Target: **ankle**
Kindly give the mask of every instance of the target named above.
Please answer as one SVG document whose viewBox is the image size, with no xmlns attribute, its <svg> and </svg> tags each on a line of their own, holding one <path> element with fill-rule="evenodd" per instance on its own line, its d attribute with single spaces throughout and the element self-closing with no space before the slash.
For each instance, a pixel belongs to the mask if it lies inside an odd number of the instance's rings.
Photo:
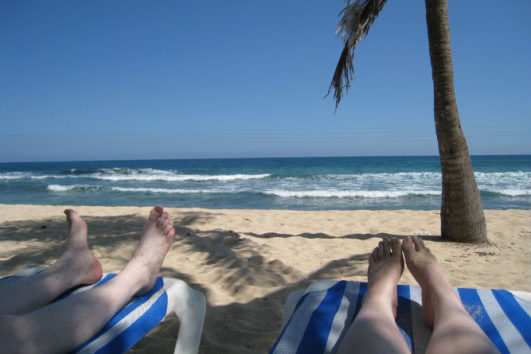
<svg viewBox="0 0 531 354">
<path fill-rule="evenodd" d="M 384 316 L 382 317 L 396 318 L 397 300 L 396 298 L 391 298 L 383 296 L 371 296 L 370 294 L 366 293 L 364 297 L 363 296 L 362 306 L 360 310 L 360 314 L 367 316 L 373 317 L 373 316 L 377 317 Z"/>
<path fill-rule="evenodd" d="M 381 289 L 369 289 L 363 297 L 362 303 L 363 305 L 367 304 L 372 306 L 373 305 L 382 306 L 386 308 L 390 307 L 391 309 L 395 309 L 397 305 L 397 300 L 396 293 L 394 292 L 381 291 Z"/>
<path fill-rule="evenodd" d="M 147 267 L 138 259 L 132 258 L 119 274 L 130 279 L 135 293 L 149 285 L 151 278 L 150 273 Z"/>
<path fill-rule="evenodd" d="M 59 259 L 59 260 L 46 269 L 42 272 L 38 274 L 44 278 L 42 278 L 46 283 L 53 279 L 61 279 L 61 283 L 65 290 L 72 288 L 79 285 L 76 281 L 71 270 L 67 263 Z"/>
</svg>

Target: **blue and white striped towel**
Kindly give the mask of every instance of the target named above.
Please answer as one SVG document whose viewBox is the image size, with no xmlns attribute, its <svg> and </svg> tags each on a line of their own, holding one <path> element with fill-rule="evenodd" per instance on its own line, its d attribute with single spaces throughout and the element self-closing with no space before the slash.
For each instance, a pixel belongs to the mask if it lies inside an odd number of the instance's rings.
<svg viewBox="0 0 531 354">
<path fill-rule="evenodd" d="M 335 352 L 341 339 L 361 307 L 361 300 L 367 289 L 367 284 L 353 281 L 317 281 L 307 289 L 293 306 L 287 304 L 281 333 L 271 350 L 270 354 L 289 353 L 331 353 Z M 531 353 L 531 302 L 522 298 L 531 294 L 500 290 L 457 288 L 458 293 L 466 309 L 502 353 Z M 398 285 L 397 323 L 412 352 L 417 353 L 425 353 L 431 331 L 423 321 L 421 314 L 422 299 L 419 286 Z"/>
<path fill-rule="evenodd" d="M 129 349 L 160 323 L 167 314 L 168 298 L 164 286 L 164 278 L 158 277 L 152 290 L 141 297 L 135 298 L 117 313 L 110 320 L 98 334 L 77 349 L 74 353 L 119 353 L 124 352 Z M 93 286 L 80 288 L 81 291 L 85 291 L 94 286 L 100 285 L 111 279 L 116 274 L 104 274 L 101 280 Z"/>
</svg>

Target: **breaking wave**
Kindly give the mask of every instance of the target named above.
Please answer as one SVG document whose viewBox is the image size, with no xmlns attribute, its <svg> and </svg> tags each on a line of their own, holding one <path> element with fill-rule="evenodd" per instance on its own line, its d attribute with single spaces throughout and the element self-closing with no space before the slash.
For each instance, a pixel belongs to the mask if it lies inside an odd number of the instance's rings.
<svg viewBox="0 0 531 354">
<path fill-rule="evenodd" d="M 411 195 L 416 195 L 420 196 L 425 195 L 440 195 L 441 193 L 437 191 L 390 191 L 348 191 L 326 190 L 300 191 L 278 190 L 270 190 L 263 193 L 286 198 L 305 198 L 309 197 L 314 198 L 396 198 Z"/>
<path fill-rule="evenodd" d="M 220 193 L 212 190 L 195 190 L 177 189 L 155 188 L 136 188 L 116 187 L 112 187 L 111 190 L 121 192 L 145 193 L 173 193 L 177 194 L 196 193 Z"/>
<path fill-rule="evenodd" d="M 47 189 L 52 192 L 56 192 L 81 191 L 96 191 L 105 189 L 105 187 L 92 185 L 61 185 L 53 184 L 47 186 Z"/>
<path fill-rule="evenodd" d="M 100 180 L 113 181 L 160 181 L 173 182 L 196 181 L 226 181 L 241 180 L 260 179 L 269 177 L 271 174 L 244 174 L 222 175 L 191 175 L 169 173 L 165 172 L 166 173 L 141 173 L 128 175 L 120 174 L 114 174 L 98 173 L 93 175 L 93 177 Z"/>
</svg>

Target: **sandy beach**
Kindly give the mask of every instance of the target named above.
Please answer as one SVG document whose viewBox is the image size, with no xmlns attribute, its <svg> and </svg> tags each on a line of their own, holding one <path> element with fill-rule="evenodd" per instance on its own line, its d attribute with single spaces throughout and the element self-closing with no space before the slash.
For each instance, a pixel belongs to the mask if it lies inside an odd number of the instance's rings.
<svg viewBox="0 0 531 354">
<path fill-rule="evenodd" d="M 168 208 L 178 233 L 165 261 L 160 275 L 182 279 L 206 295 L 208 303 L 204 332 L 200 348 L 200 353 L 264 353 L 268 351 L 279 333 L 284 301 L 291 291 L 308 286 L 315 279 L 342 279 L 366 281 L 367 256 L 382 237 L 422 236 L 435 255 L 454 286 L 497 288 L 531 291 L 531 210 L 485 210 L 490 245 L 472 245 L 441 242 L 439 211 L 295 211 L 182 209 Z M 67 206 L 0 205 L 0 274 L 4 276 L 26 268 L 52 264 L 60 253 L 66 237 L 63 211 Z M 105 272 L 117 272 L 122 268 L 135 248 L 138 237 L 150 209 L 146 207 L 74 207 L 88 223 L 90 248 L 100 260 Z M 171 352 L 179 321 L 174 318 L 166 321 L 133 348 L 131 352 Z M 416 284 L 406 269 L 400 282 L 404 284 Z"/>
</svg>

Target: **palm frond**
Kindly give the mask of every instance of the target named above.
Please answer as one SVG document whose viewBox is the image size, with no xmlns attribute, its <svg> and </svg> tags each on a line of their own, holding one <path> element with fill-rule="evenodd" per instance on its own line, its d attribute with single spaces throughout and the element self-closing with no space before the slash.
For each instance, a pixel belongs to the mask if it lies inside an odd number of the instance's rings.
<svg viewBox="0 0 531 354">
<path fill-rule="evenodd" d="M 333 87 L 334 89 L 334 96 L 336 103 L 336 110 L 341 100 L 344 89 L 347 91 L 350 87 L 350 81 L 354 76 L 354 68 L 353 63 L 355 50 L 357 45 L 362 38 L 367 35 L 371 26 L 385 4 L 387 0 L 358 0 L 351 4 L 347 0 L 347 5 L 340 13 L 341 18 L 336 33 L 344 41 L 345 45 L 338 62 L 333 77 L 327 96 L 329 95 Z"/>
</svg>

